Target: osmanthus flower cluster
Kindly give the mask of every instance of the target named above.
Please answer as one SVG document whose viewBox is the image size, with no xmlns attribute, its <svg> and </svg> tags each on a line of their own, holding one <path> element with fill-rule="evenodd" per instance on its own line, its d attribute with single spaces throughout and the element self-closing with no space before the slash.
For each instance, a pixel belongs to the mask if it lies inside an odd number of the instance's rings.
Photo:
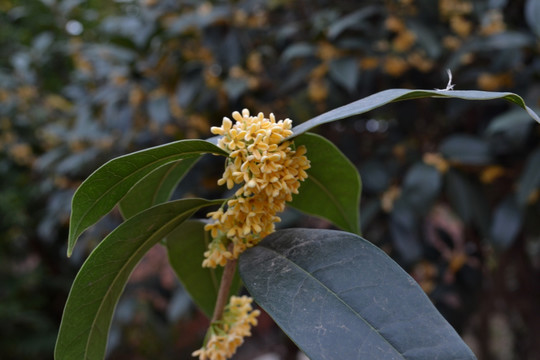
<svg viewBox="0 0 540 360">
<path fill-rule="evenodd" d="M 226 168 L 218 184 L 225 184 L 230 189 L 239 186 L 232 198 L 226 202 L 226 206 L 208 214 L 213 221 L 205 226 L 205 230 L 210 231 L 213 239 L 205 256 L 203 266 L 214 268 L 218 265 L 224 266 L 228 260 L 235 259 L 246 249 L 255 245 L 263 238 L 274 231 L 275 223 L 281 220 L 276 214 L 284 210 L 286 201 L 292 201 L 292 195 L 297 193 L 301 182 L 307 178 L 306 170 L 310 167 L 310 161 L 303 155 L 307 152 L 304 146 L 294 147 L 293 141 L 283 141 L 292 134 L 292 123 L 290 119 L 276 121 L 272 113 L 267 119 L 262 112 L 255 116 L 250 116 L 249 110 L 245 109 L 240 113 L 235 111 L 232 115 L 235 122 L 225 116 L 221 127 L 211 127 L 212 133 L 223 136 L 219 139 L 218 146 L 229 152 Z"/>
<path fill-rule="evenodd" d="M 251 326 L 257 326 L 257 317 L 261 312 L 258 310 L 253 310 L 251 304 L 253 299 L 247 296 L 238 297 L 232 296 L 229 303 L 225 308 L 222 320 L 212 323 L 207 336 L 206 343 L 202 348 L 192 353 L 192 355 L 199 358 L 199 360 L 226 360 L 233 356 L 236 350 L 243 342 L 244 337 L 251 336 Z"/>
</svg>

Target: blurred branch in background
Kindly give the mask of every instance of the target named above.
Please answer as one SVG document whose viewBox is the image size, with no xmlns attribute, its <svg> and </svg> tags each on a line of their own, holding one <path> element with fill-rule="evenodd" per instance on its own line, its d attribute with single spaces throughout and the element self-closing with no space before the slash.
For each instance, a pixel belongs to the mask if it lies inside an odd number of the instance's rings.
<svg viewBox="0 0 540 360">
<path fill-rule="evenodd" d="M 88 174 L 113 156 L 178 139 L 209 136 L 209 128 L 231 111 L 246 108 L 293 119 L 297 124 L 324 111 L 390 87 L 440 89 L 447 82 L 446 69 L 451 69 L 456 89 L 506 90 L 521 94 L 530 105 L 540 107 L 539 1 L 468 0 L 304 1 L 264 0 L 227 1 L 149 0 L 134 1 L 4 0 L 0 5 L 0 242 L 0 354 L 2 359 L 48 358 L 52 352 L 62 308 L 75 272 L 91 247 L 121 220 L 119 216 L 108 217 L 86 234 L 73 258 L 65 258 L 66 229 L 73 191 Z M 472 102 L 419 100 L 398 104 L 321 129 L 361 169 L 364 191 L 361 213 L 363 234 L 395 257 L 412 274 L 451 323 L 463 334 L 480 359 L 535 359 L 540 350 L 533 337 L 540 332 L 538 315 L 540 258 L 540 171 L 540 130 L 526 114 L 500 101 L 481 106 Z M 111 344 L 112 358 L 141 358 L 158 353 L 165 359 L 189 352 L 201 338 L 186 340 L 186 329 L 205 329 L 201 314 L 194 314 L 178 284 L 157 274 L 145 278 L 143 291 L 133 291 L 120 306 Z M 213 186 L 221 166 L 208 159 L 197 165 L 194 177 L 185 179 L 179 191 L 202 196 L 220 191 Z M 291 344 L 280 345 L 281 334 L 265 322 L 257 331 L 262 351 L 275 351 L 284 359 L 295 351 Z M 291 211 L 291 223 L 325 227 L 321 220 L 301 218 Z M 256 350 L 247 346 L 237 357 L 254 359 Z M 159 353 L 156 346 L 172 351 Z"/>
</svg>

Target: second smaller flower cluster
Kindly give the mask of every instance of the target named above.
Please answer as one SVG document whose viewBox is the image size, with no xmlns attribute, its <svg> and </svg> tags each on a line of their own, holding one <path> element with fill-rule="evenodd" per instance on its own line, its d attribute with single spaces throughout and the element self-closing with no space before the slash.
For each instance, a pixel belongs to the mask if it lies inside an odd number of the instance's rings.
<svg viewBox="0 0 540 360">
<path fill-rule="evenodd" d="M 253 300 L 251 297 L 245 296 L 240 297 L 232 296 L 229 303 L 225 308 L 222 320 L 211 324 L 209 332 L 209 337 L 204 347 L 194 352 L 192 355 L 199 358 L 199 360 L 225 360 L 231 358 L 247 336 L 251 336 L 251 327 L 257 325 L 257 317 L 261 312 L 258 310 L 253 310 L 251 304 Z"/>
</svg>

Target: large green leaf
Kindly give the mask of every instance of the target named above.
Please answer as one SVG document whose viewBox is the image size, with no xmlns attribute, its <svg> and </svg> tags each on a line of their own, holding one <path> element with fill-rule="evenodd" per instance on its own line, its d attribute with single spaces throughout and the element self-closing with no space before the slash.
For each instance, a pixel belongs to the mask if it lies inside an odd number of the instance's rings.
<svg viewBox="0 0 540 360">
<path fill-rule="evenodd" d="M 490 212 L 486 198 L 479 183 L 474 182 L 458 171 L 454 169 L 450 169 L 445 176 L 445 191 L 450 203 L 456 212 L 463 221 L 468 224 L 474 224 L 484 237 L 489 238 L 490 234 Z"/>
<path fill-rule="evenodd" d="M 211 239 L 209 233 L 204 230 L 204 223 L 200 221 L 191 220 L 183 223 L 167 236 L 166 240 L 169 262 L 186 290 L 188 291 L 194 301 L 209 318 L 212 316 L 217 297 L 221 278 L 223 272 L 223 268 L 218 266 L 216 269 L 204 268 L 201 265 L 204 259 L 204 254 Z M 241 283 L 238 275 L 236 275 L 230 290 L 231 294 L 237 294 Z"/>
<path fill-rule="evenodd" d="M 64 311 L 55 349 L 55 360 L 85 359 L 90 360 L 100 360 L 104 357 L 109 329 L 114 309 L 131 272 L 146 252 L 200 208 L 222 202 L 224 200 L 184 199 L 155 206 L 127 220 L 106 237 L 93 251 L 80 270 L 72 286 Z"/>
<path fill-rule="evenodd" d="M 493 245 L 500 250 L 506 250 L 515 242 L 523 223 L 523 216 L 522 209 L 518 206 L 516 198 L 510 194 L 496 207 L 491 224 L 491 236 L 490 238 Z"/>
<path fill-rule="evenodd" d="M 335 145 L 321 136 L 310 133 L 295 138 L 295 146 L 305 145 L 307 149 L 307 156 L 311 163 L 311 167 L 307 172 L 309 176 L 299 188 L 299 194 L 295 195 L 290 205 L 304 212 L 330 220 L 337 226 L 344 230 L 355 233 L 359 233 L 359 207 L 361 188 L 361 181 L 357 169 Z"/>
<path fill-rule="evenodd" d="M 169 200 L 174 189 L 199 158 L 200 156 L 193 157 L 184 159 L 162 165 L 148 174 L 134 185 L 122 199 L 119 204 L 121 212 L 124 218 L 129 218 L 146 209 Z"/>
<path fill-rule="evenodd" d="M 224 151 L 215 145 L 203 140 L 183 140 L 147 149 L 113 159 L 99 168 L 86 179 L 76 191 L 72 200 L 72 207 L 68 243 L 68 256 L 70 256 L 77 239 L 82 232 L 90 226 L 94 224 L 102 217 L 109 212 L 136 183 L 151 171 L 166 163 L 182 159 L 188 159 L 204 153 L 210 153 L 226 155 Z"/>
<path fill-rule="evenodd" d="M 267 237 L 257 246 L 248 250 L 240 256 L 239 268 L 244 284 L 257 303 L 266 311 L 311 360 L 336 359 L 368 359 L 372 360 L 409 359 L 436 359 L 440 360 L 475 359 L 474 355 L 454 330 L 439 313 L 415 281 L 381 250 L 359 236 L 338 231 L 315 229 L 290 229 L 277 232 Z"/>
<path fill-rule="evenodd" d="M 462 134 L 457 134 L 448 137 L 443 141 L 439 147 L 439 151 L 444 157 L 453 162 L 456 162 L 461 164 L 477 166 L 490 164 L 493 161 L 490 147 L 488 142 L 478 137 Z"/>
<path fill-rule="evenodd" d="M 481 100 L 504 99 L 518 105 L 527 111 L 532 118 L 540 123 L 540 118 L 529 108 L 525 104 L 522 98 L 514 93 L 504 92 L 469 91 L 470 90 L 457 91 L 435 90 L 419 90 L 397 89 L 389 89 L 371 95 L 367 97 L 327 112 L 311 119 L 293 128 L 293 134 L 290 138 L 300 135 L 319 125 L 330 122 L 361 114 L 377 108 L 389 103 L 404 100 L 429 97 L 442 98 L 455 98 L 469 100 Z"/>
</svg>

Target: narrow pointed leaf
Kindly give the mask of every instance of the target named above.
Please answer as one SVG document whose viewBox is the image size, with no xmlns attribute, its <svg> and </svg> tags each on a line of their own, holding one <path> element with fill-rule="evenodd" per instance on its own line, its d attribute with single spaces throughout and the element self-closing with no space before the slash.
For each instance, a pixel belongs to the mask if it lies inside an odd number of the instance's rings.
<svg viewBox="0 0 540 360">
<path fill-rule="evenodd" d="M 109 212 L 136 183 L 151 171 L 166 163 L 182 159 L 187 159 L 205 153 L 210 153 L 226 155 L 224 151 L 209 142 L 202 140 L 183 140 L 147 149 L 113 159 L 99 168 L 84 181 L 74 194 L 72 205 L 68 243 L 68 256 L 70 256 L 77 239 L 81 233 Z"/>
<path fill-rule="evenodd" d="M 354 115 L 358 115 L 380 107 L 386 104 L 403 100 L 431 97 L 440 98 L 455 98 L 469 100 L 483 100 L 504 99 L 516 104 L 528 112 L 533 119 L 540 123 L 540 118 L 530 108 L 526 106 L 522 98 L 514 93 L 506 92 L 495 92 L 464 90 L 456 91 L 434 90 L 389 89 L 371 95 L 367 97 L 327 112 L 309 120 L 293 128 L 293 134 L 290 138 L 300 135 L 313 128 L 322 124 L 346 118 Z"/>
<path fill-rule="evenodd" d="M 454 330 L 439 313 L 415 281 L 381 250 L 359 236 L 338 231 L 315 229 L 290 229 L 277 232 L 268 236 L 259 245 L 248 250 L 240 256 L 239 268 L 244 284 L 257 303 L 266 311 L 311 360 L 336 359 L 361 359 L 380 360 L 403 359 L 436 359 L 440 360 L 475 359 L 474 355 Z"/>
<path fill-rule="evenodd" d="M 195 156 L 193 157 L 184 159 L 162 165 L 148 174 L 134 185 L 119 203 L 120 210 L 125 219 L 129 218 L 146 209 L 169 200 L 172 193 L 180 181 L 197 161 L 201 156 Z"/>
<path fill-rule="evenodd" d="M 222 266 L 215 269 L 201 267 L 204 258 L 204 254 L 211 239 L 209 233 L 204 230 L 204 223 L 200 221 L 190 220 L 183 223 L 167 236 L 166 240 L 169 262 L 185 288 L 191 296 L 196 305 L 210 318 L 213 312 L 216 301 L 223 270 Z M 231 295 L 237 293 L 241 284 L 239 276 L 236 273 L 230 292 Z"/>
<path fill-rule="evenodd" d="M 323 137 L 311 133 L 307 133 L 295 139 L 295 146 L 305 145 L 307 149 L 307 156 L 311 163 L 311 167 L 307 172 L 309 176 L 301 185 L 298 194 L 293 196 L 291 206 L 304 212 L 327 219 L 343 230 L 359 234 L 359 217 L 361 182 L 357 169 L 335 145 Z"/>
<path fill-rule="evenodd" d="M 95 248 L 78 273 L 70 292 L 64 311 L 55 349 L 55 360 L 83 359 L 92 360 L 100 360 L 104 358 L 108 334 L 114 309 L 122 292 L 130 274 L 145 253 L 200 208 L 220 203 L 224 200 L 211 201 L 202 199 L 184 199 L 159 205 L 143 212 L 124 222 L 110 234 Z"/>
</svg>

